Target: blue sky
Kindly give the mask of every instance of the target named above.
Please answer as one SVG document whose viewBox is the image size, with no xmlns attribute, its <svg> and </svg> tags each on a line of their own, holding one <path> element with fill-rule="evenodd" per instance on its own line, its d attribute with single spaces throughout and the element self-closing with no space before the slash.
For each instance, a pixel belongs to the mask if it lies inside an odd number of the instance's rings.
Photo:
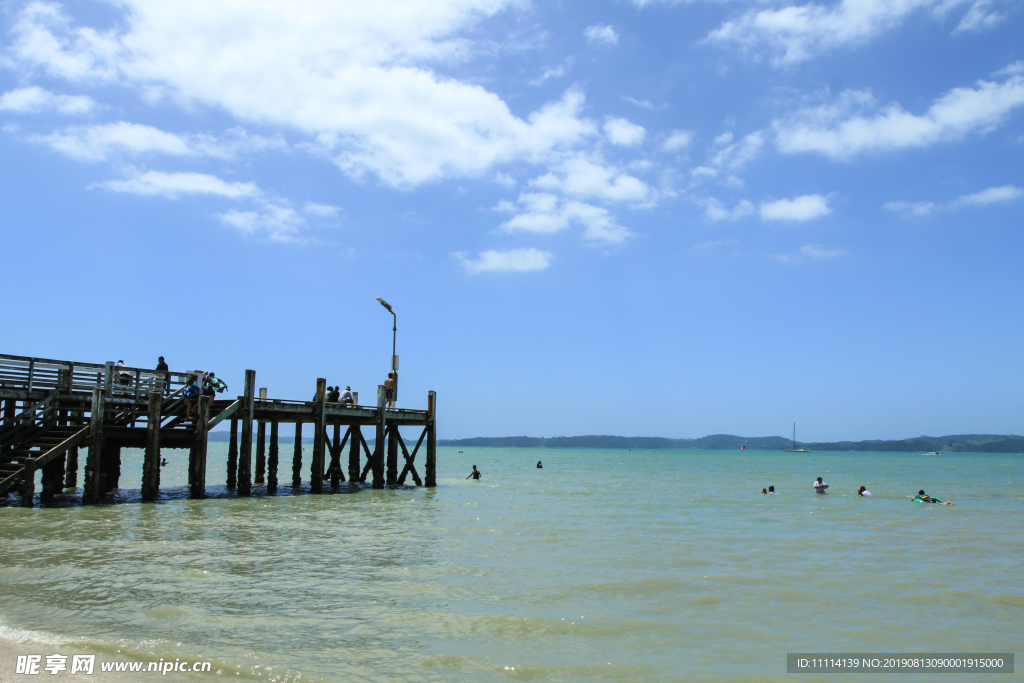
<svg viewBox="0 0 1024 683">
<path fill-rule="evenodd" d="M 6 291 L 0 340 L 4 353 L 150 366 L 163 354 L 175 369 L 214 369 L 236 389 L 247 367 L 274 397 L 311 396 L 318 375 L 372 397 L 388 368 L 392 319 L 372 298 L 388 299 L 398 312 L 402 405 L 420 407 L 429 389 L 438 391 L 441 436 L 621 434 L 696 437 L 711 433 L 788 434 L 795 420 L 802 440 L 901 438 L 923 434 L 1024 432 L 1024 329 L 1021 304 L 1024 189 L 1024 25 L 1020 3 L 1003 0 L 665 1 L 384 0 L 376 3 L 84 0 L 78 3 L 4 2 L 0 59 L 0 184 Z"/>
</svg>

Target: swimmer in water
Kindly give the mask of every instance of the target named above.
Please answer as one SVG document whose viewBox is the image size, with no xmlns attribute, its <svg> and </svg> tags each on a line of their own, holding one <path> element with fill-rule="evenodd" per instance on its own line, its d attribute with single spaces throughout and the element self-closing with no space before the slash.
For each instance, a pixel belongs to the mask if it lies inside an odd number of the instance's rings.
<svg viewBox="0 0 1024 683">
<path fill-rule="evenodd" d="M 768 487 L 768 495 L 775 495 L 777 494 L 773 485 L 772 485 Z"/>
<path fill-rule="evenodd" d="M 857 492 L 859 497 L 872 497 L 872 495 L 864 486 L 860 486 Z"/>
<path fill-rule="evenodd" d="M 760 494 L 767 495 L 767 489 L 763 488 Z"/>
<path fill-rule="evenodd" d="M 537 469 L 542 469 L 543 467 L 541 460 L 540 462 L 539 460 L 536 466 Z"/>
<path fill-rule="evenodd" d="M 816 494 L 825 494 L 826 492 L 827 485 L 823 483 L 822 477 L 818 477 L 813 485 Z"/>
<path fill-rule="evenodd" d="M 945 502 L 940 499 L 934 498 L 926 494 L 924 490 L 919 490 L 917 496 L 913 497 L 912 500 L 920 500 L 921 502 L 939 504 L 950 505 L 954 504 L 951 502 Z"/>
<path fill-rule="evenodd" d="M 465 478 L 468 479 L 472 477 L 475 480 L 480 480 L 481 476 L 481 472 L 477 469 L 476 465 L 472 465 L 472 472 Z"/>
</svg>

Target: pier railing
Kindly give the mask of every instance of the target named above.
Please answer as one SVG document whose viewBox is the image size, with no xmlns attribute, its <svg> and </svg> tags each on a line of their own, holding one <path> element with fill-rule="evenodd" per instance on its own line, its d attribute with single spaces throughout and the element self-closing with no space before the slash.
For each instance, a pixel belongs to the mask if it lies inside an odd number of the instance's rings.
<svg viewBox="0 0 1024 683">
<path fill-rule="evenodd" d="M 100 388 L 106 398 L 115 401 L 127 399 L 137 402 L 145 399 L 149 392 L 156 391 L 166 394 L 174 394 L 184 387 L 193 373 L 169 372 L 115 365 L 112 361 L 102 364 L 68 361 L 0 354 L 0 395 L 12 396 L 18 393 L 27 396 L 42 396 L 44 392 L 53 391 L 63 394 L 81 393 L 91 395 L 94 388 Z"/>
</svg>

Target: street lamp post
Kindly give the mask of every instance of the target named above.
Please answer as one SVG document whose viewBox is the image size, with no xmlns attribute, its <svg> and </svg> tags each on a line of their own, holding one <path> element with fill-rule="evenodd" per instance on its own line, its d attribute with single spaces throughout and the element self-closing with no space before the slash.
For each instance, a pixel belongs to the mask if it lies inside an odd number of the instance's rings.
<svg viewBox="0 0 1024 683">
<path fill-rule="evenodd" d="M 393 349 L 391 365 L 391 371 L 397 371 L 395 360 L 397 325 L 397 317 L 390 304 L 389 304 L 380 297 L 375 297 L 376 300 L 393 315 Z"/>
</svg>

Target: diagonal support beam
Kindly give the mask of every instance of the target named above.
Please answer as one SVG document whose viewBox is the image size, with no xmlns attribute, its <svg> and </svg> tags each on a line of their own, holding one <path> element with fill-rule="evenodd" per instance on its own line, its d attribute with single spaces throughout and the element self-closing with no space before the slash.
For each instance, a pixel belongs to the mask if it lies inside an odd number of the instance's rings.
<svg viewBox="0 0 1024 683">
<path fill-rule="evenodd" d="M 212 430 L 216 426 L 222 421 L 232 416 L 242 407 L 242 400 L 236 400 L 215 417 L 210 419 L 208 426 L 208 430 Z"/>
<path fill-rule="evenodd" d="M 427 428 L 425 428 L 418 441 L 411 455 L 409 453 L 400 434 L 397 429 L 395 431 L 406 462 L 405 466 L 397 482 L 400 485 L 404 484 L 407 474 L 411 474 L 417 486 L 422 486 L 422 482 L 415 468 L 414 463 L 415 456 L 427 433 Z"/>
</svg>

